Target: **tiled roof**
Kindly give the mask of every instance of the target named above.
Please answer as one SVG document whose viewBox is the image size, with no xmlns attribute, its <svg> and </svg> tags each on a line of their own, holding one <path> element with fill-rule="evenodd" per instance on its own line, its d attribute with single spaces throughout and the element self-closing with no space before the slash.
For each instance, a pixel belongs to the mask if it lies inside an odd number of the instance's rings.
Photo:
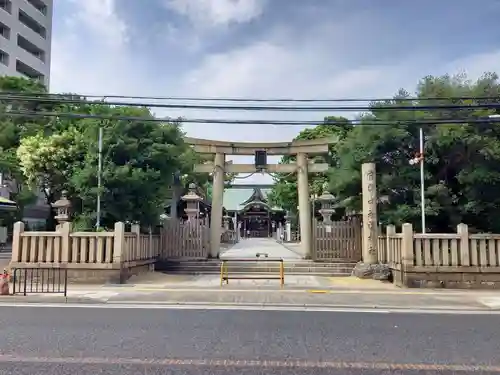
<svg viewBox="0 0 500 375">
<path fill-rule="evenodd" d="M 223 203 L 224 208 L 229 211 L 234 211 L 241 210 L 245 201 L 246 201 L 251 197 L 254 192 L 254 188 L 244 188 L 232 187 L 224 190 Z M 267 188 L 263 188 L 265 189 L 260 189 L 264 198 L 270 193 L 271 189 Z"/>
<path fill-rule="evenodd" d="M 16 203 L 15 202 L 8 199 L 0 196 L 0 204 L 3 205 L 16 205 Z"/>
<path fill-rule="evenodd" d="M 8 210 L 11 211 L 16 209 L 16 203 L 8 199 L 1 197 L 0 198 L 0 210 L 4 211 Z"/>
</svg>

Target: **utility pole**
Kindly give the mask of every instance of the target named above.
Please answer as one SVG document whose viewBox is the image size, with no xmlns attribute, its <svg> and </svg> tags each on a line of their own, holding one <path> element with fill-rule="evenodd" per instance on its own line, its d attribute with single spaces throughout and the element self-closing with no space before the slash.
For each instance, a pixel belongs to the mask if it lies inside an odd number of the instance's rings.
<svg viewBox="0 0 500 375">
<path fill-rule="evenodd" d="M 420 165 L 420 175 L 421 205 L 421 217 L 422 233 L 425 234 L 426 232 L 426 228 L 425 205 L 425 181 L 424 158 L 424 140 L 423 129 L 422 126 L 419 130 L 419 153 L 414 158 L 409 161 L 410 165 L 415 165 L 419 163 Z"/>
<path fill-rule="evenodd" d="M 102 152 L 103 134 L 103 130 L 102 125 L 100 128 L 99 126 L 98 143 L 98 187 L 97 206 L 97 210 L 96 208 L 97 214 L 96 227 L 98 231 L 100 229 L 101 221 L 101 197 L 102 175 Z"/>
</svg>

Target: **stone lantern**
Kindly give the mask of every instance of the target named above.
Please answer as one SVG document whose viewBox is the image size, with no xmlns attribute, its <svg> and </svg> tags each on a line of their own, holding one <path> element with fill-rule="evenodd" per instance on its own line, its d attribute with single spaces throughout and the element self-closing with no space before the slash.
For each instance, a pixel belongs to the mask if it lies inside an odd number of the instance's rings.
<svg viewBox="0 0 500 375">
<path fill-rule="evenodd" d="M 290 223 L 293 216 L 292 216 L 290 211 L 288 209 L 285 214 L 284 218 L 286 222 L 286 223 Z"/>
<path fill-rule="evenodd" d="M 229 230 L 230 228 L 230 223 L 232 219 L 232 217 L 228 215 L 224 215 L 223 218 L 223 226 L 225 230 Z"/>
<path fill-rule="evenodd" d="M 65 223 L 70 221 L 70 215 L 71 203 L 67 198 L 67 191 L 62 191 L 61 198 L 54 203 L 53 202 L 52 207 L 57 210 L 56 211 L 57 215 L 56 214 L 55 218 L 58 222 L 59 226 Z"/>
<path fill-rule="evenodd" d="M 186 202 L 186 207 L 185 211 L 188 217 L 188 221 L 191 221 L 196 218 L 199 212 L 199 203 L 202 199 L 196 192 L 196 184 L 190 182 L 188 189 L 188 193 L 180 198 L 182 201 Z"/>
<path fill-rule="evenodd" d="M 335 198 L 328 190 L 328 182 L 323 185 L 323 194 L 316 199 L 321 202 L 321 208 L 319 211 L 323 218 L 323 223 L 327 225 L 331 224 L 331 214 L 335 213 L 334 204 Z"/>
</svg>

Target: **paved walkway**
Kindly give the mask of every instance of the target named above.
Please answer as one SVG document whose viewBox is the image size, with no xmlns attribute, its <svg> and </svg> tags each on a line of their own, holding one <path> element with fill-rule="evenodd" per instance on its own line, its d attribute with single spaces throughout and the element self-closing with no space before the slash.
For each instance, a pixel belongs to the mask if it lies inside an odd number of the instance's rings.
<svg viewBox="0 0 500 375">
<path fill-rule="evenodd" d="M 274 238 L 241 238 L 239 242 L 226 251 L 222 253 L 220 257 L 221 259 L 240 258 L 255 258 L 257 253 L 267 253 L 269 257 L 276 257 L 286 259 L 303 259 L 300 255 L 278 243 Z"/>
<path fill-rule="evenodd" d="M 0 306 L 5 303 L 59 303 L 63 302 L 78 303 L 114 303 L 143 304 L 147 306 L 165 304 L 163 305 L 231 306 L 272 306 L 341 308 L 396 309 L 435 309 L 500 311 L 500 294 L 496 291 L 484 291 L 426 290 L 385 289 L 372 290 L 364 288 L 354 289 L 337 288 L 333 289 L 282 289 L 278 288 L 273 290 L 257 288 L 247 289 L 231 289 L 231 285 L 207 289 L 201 288 L 183 288 L 179 285 L 169 288 L 147 285 L 96 286 L 70 285 L 67 298 L 61 295 L 51 294 L 31 294 L 25 297 L 21 296 L 0 296 Z"/>
</svg>

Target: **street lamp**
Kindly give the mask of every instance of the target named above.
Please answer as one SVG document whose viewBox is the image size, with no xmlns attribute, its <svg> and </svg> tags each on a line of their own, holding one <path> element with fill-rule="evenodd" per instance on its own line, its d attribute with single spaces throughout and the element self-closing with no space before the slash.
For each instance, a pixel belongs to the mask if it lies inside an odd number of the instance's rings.
<svg viewBox="0 0 500 375">
<path fill-rule="evenodd" d="M 425 191 L 424 168 L 424 140 L 423 129 L 422 126 L 419 130 L 419 152 L 415 156 L 415 157 L 409 160 L 410 165 L 415 165 L 420 164 L 420 170 L 421 200 L 421 215 L 422 229 L 422 233 L 425 233 L 426 228 L 425 211 Z"/>
</svg>

